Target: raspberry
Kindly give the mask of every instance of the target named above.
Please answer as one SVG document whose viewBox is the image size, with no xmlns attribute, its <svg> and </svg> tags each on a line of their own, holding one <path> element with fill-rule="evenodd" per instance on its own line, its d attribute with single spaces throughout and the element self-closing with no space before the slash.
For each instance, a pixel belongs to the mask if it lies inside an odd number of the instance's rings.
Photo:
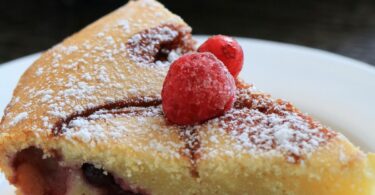
<svg viewBox="0 0 375 195">
<path fill-rule="evenodd" d="M 198 49 L 199 52 L 210 52 L 212 53 L 225 64 L 231 74 L 236 78 L 241 70 L 243 65 L 244 56 L 243 55 L 243 51 L 241 47 L 238 42 L 234 39 L 230 37 L 222 35 L 216 35 L 211 37 L 202 44 Z"/>
<path fill-rule="evenodd" d="M 216 58 L 213 54 L 205 52 L 203 53 L 192 53 L 184 55 L 172 63 L 169 70 L 163 85 L 162 94 L 162 105 L 165 117 L 171 122 L 180 125 L 189 125 L 203 122 L 207 120 L 221 115 L 232 107 L 235 99 L 235 83 L 234 79 L 222 62 Z"/>
</svg>

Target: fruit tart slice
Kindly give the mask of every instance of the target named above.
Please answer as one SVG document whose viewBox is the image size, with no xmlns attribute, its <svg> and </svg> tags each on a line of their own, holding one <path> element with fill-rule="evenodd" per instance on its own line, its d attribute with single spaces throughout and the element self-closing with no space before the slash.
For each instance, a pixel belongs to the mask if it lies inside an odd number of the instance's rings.
<svg viewBox="0 0 375 195">
<path fill-rule="evenodd" d="M 200 48 L 201 54 L 194 53 L 195 47 L 190 33 L 191 29 L 178 17 L 153 0 L 130 1 L 130 3 L 96 22 L 44 53 L 22 76 L 0 124 L 0 167 L 10 182 L 16 186 L 20 194 L 44 195 L 123 194 L 374 194 L 375 159 L 373 155 L 367 155 L 354 146 L 342 135 L 322 125 L 299 111 L 286 101 L 276 100 L 233 77 L 238 74 L 237 68 L 226 69 L 222 62 L 229 62 L 209 53 L 211 49 Z M 176 110 L 187 108 L 190 115 L 174 112 L 173 105 Z M 193 85 L 176 85 L 179 78 Z M 187 120 L 179 125 L 182 116 L 188 116 Z M 196 98 L 182 98 L 187 93 Z M 177 121 L 170 120 L 172 116 L 177 116 Z M 212 100 L 209 105 L 202 103 Z M 173 68 L 168 72 L 171 62 Z M 181 100 L 174 104 L 173 100 Z"/>
</svg>

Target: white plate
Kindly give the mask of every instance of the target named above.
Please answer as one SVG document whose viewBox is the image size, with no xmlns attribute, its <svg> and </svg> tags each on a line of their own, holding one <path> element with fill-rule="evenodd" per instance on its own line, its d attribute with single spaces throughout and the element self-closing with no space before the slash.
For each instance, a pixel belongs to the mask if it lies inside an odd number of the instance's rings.
<svg viewBox="0 0 375 195">
<path fill-rule="evenodd" d="M 375 107 L 375 69 L 369 65 L 352 59 L 319 50 L 294 45 L 244 38 L 237 38 L 244 50 L 245 55 L 245 65 L 240 75 L 244 79 L 248 82 L 255 83 L 257 88 L 270 93 L 275 97 L 279 97 L 289 100 L 302 110 L 309 113 L 328 125 L 343 133 L 364 150 L 375 152 Z M 40 54 L 35 54 L 12 61 L 0 66 L 0 110 L 3 110 L 11 97 L 12 91 L 16 85 L 18 79 L 23 72 Z M 1 194 L 12 194 L 12 190 L 0 174 L 0 190 Z M 198 36 L 198 40 L 204 40 L 206 37 Z"/>
</svg>

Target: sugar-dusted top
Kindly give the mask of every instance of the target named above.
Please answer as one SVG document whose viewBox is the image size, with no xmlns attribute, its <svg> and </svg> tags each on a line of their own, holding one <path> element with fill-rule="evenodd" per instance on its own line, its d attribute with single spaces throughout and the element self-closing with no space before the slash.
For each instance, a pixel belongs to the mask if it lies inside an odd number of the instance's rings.
<svg viewBox="0 0 375 195">
<path fill-rule="evenodd" d="M 249 87 L 239 86 L 235 107 L 224 115 L 199 125 L 184 127 L 169 124 L 163 117 L 160 106 L 160 92 L 168 67 L 168 61 L 173 60 L 176 56 L 193 50 L 193 42 L 190 33 L 190 28 L 178 17 L 172 14 L 154 1 L 135 1 L 90 26 L 48 51 L 30 67 L 20 81 L 13 98 L 6 111 L 0 127 L 1 131 L 0 140 L 11 140 L 22 134 L 40 140 L 63 139 L 76 143 L 85 143 L 95 146 L 109 147 L 114 146 L 130 150 L 154 153 L 165 158 L 189 158 L 194 166 L 197 159 L 208 158 L 220 154 L 230 155 L 259 153 L 273 151 L 286 157 L 289 162 L 296 162 L 334 137 L 334 133 L 300 112 L 287 102 L 280 100 L 273 100 L 268 96 Z M 3 135 L 15 137 L 5 139 Z"/>
<path fill-rule="evenodd" d="M 248 87 L 237 89 L 235 107 L 220 117 L 212 119 L 202 124 L 190 126 L 176 126 L 165 121 L 160 105 L 129 107 L 118 109 L 101 109 L 88 116 L 75 118 L 64 126 L 64 135 L 68 137 L 78 139 L 91 144 L 99 142 L 114 142 L 124 144 L 135 150 L 146 150 L 158 146 L 163 155 L 169 154 L 173 157 L 180 156 L 176 153 L 182 150 L 181 156 L 187 156 L 194 161 L 200 158 L 210 158 L 220 153 L 232 156 L 243 154 L 259 154 L 271 151 L 278 155 L 284 155 L 289 163 L 297 163 L 320 146 L 326 144 L 336 133 L 326 128 L 306 115 L 299 112 L 288 102 L 281 100 L 273 100 L 270 96 Z M 154 135 L 161 133 L 165 136 L 179 136 L 181 140 L 167 141 Z M 144 141 L 142 145 L 128 140 L 130 136 L 136 140 L 141 137 Z M 219 143 L 223 147 L 211 147 Z M 231 145 L 229 150 L 225 145 Z"/>
<path fill-rule="evenodd" d="M 138 99 L 138 101 L 146 101 L 151 97 L 160 97 L 161 84 L 168 69 L 169 62 L 182 54 L 192 50 L 194 45 L 190 32 L 191 28 L 184 23 L 180 18 L 167 10 L 158 2 L 151 0 L 133 1 L 109 15 L 101 19 L 44 53 L 26 72 L 19 82 L 12 100 L 5 111 L 4 117 L 0 125 L 2 132 L 7 133 L 28 131 L 48 136 L 55 128 L 56 124 L 60 123 L 75 115 L 80 114 L 99 107 L 126 101 L 130 99 Z"/>
</svg>

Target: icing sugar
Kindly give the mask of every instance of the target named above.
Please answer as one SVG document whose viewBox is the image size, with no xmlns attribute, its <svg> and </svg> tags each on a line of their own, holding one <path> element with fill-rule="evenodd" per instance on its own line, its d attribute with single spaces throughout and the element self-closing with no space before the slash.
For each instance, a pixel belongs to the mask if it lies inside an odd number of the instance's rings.
<svg viewBox="0 0 375 195">
<path fill-rule="evenodd" d="M 171 125 L 166 125 L 164 121 L 161 126 L 152 122 L 155 119 L 165 121 L 162 112 L 161 106 L 143 107 L 130 107 L 118 109 L 100 110 L 87 117 L 80 117 L 73 120 L 63 128 L 66 136 L 90 142 L 99 138 L 95 136 L 100 129 L 107 133 L 100 132 L 100 142 L 128 142 L 124 138 L 124 131 L 133 134 L 143 133 L 149 131 L 169 131 L 174 128 L 180 129 L 181 136 L 187 144 L 188 148 L 183 150 L 185 155 L 190 157 L 202 153 L 208 154 L 200 158 L 206 158 L 217 155 L 219 152 L 223 154 L 232 156 L 242 154 L 260 154 L 266 152 L 285 155 L 288 162 L 293 163 L 300 161 L 320 146 L 336 135 L 335 133 L 315 122 L 309 120 L 308 116 L 302 114 L 297 111 L 286 102 L 279 100 L 273 100 L 266 95 L 255 92 L 251 88 L 244 90 L 238 90 L 236 105 L 242 105 L 242 107 L 237 106 L 220 117 L 210 120 L 203 124 L 186 127 Z M 161 143 L 151 137 L 145 145 L 138 145 L 136 144 L 129 146 L 140 150 L 144 147 L 159 148 L 167 147 L 173 151 L 179 151 L 181 146 L 177 142 Z M 209 147 L 210 143 L 231 146 L 229 150 L 227 147 Z M 122 122 L 124 119 L 134 121 L 138 121 L 135 126 Z M 150 125 L 149 129 L 141 128 L 143 122 Z M 252 101 L 244 104 L 245 100 L 240 97 L 248 97 L 247 101 Z M 268 111 L 263 109 L 266 104 Z M 199 148 L 196 147 L 200 141 Z M 107 124 L 102 123 L 107 120 Z M 192 148 L 196 149 L 192 153 Z M 165 149 L 159 149 L 165 152 Z M 208 138 L 203 140 L 202 137 Z"/>
<path fill-rule="evenodd" d="M 21 121 L 27 118 L 28 117 L 28 113 L 27 112 L 23 112 L 19 114 L 14 117 L 10 123 L 10 126 L 14 126 L 15 125 Z"/>
<path fill-rule="evenodd" d="M 63 126 L 64 136 L 69 139 L 82 141 L 91 144 L 115 142 L 120 145 L 126 144 L 134 150 L 145 151 L 154 148 L 166 157 L 181 157 L 179 151 L 183 151 L 185 156 L 193 158 L 201 153 L 208 154 L 204 158 L 220 154 L 231 155 L 252 154 L 272 151 L 279 154 L 284 154 L 289 162 L 293 162 L 313 151 L 334 136 L 333 132 L 295 110 L 289 103 L 281 100 L 273 100 L 268 96 L 258 92 L 253 88 L 238 90 L 235 107 L 222 116 L 192 127 L 181 127 L 169 124 L 163 119 L 161 106 L 157 106 L 144 108 L 134 107 L 106 110 L 100 110 L 87 117 L 78 117 Z M 57 119 L 66 119 L 74 113 L 79 113 L 102 104 L 126 99 L 130 96 L 136 97 L 156 89 L 150 89 L 150 85 L 155 86 L 155 75 L 161 77 L 166 73 L 167 69 L 157 68 L 167 66 L 182 54 L 192 50 L 189 29 L 185 27 L 179 28 L 169 25 L 164 25 L 133 35 L 127 43 L 122 42 L 120 38 L 112 36 L 110 29 L 119 29 L 125 33 L 138 26 L 142 26 L 142 21 L 133 20 L 125 21 L 121 20 L 94 34 L 95 39 L 86 40 L 81 43 L 73 44 L 69 42 L 57 45 L 46 54 L 46 66 L 36 69 L 32 74 L 36 82 L 30 87 L 24 88 L 22 92 L 35 102 L 27 107 L 26 111 L 12 117 L 8 125 L 13 126 L 33 115 L 37 106 L 44 106 L 46 116 L 34 116 L 33 120 L 40 120 L 41 127 L 31 126 L 31 130 L 39 131 L 42 127 L 50 130 L 56 123 Z M 125 136 L 137 136 L 145 142 L 140 143 L 132 142 Z M 154 71 L 153 74 L 137 75 L 142 68 Z M 134 79 L 142 81 L 142 85 L 128 85 L 128 83 L 135 83 Z M 171 140 L 172 137 L 184 137 L 184 140 Z M 20 104 L 19 98 L 15 98 L 13 104 Z M 150 97 L 138 97 L 145 101 L 150 100 Z M 128 57 L 134 63 L 128 63 Z M 182 42 L 175 45 L 175 40 Z M 21 101 L 24 106 L 28 102 Z M 213 147 L 216 143 L 220 147 Z M 172 22 L 178 19 L 172 18 Z"/>
<path fill-rule="evenodd" d="M 150 65 L 165 66 L 169 65 L 173 60 L 177 58 L 183 53 L 186 53 L 182 49 L 177 47 L 176 43 L 173 43 L 179 36 L 188 36 L 183 34 L 180 35 L 178 31 L 171 26 L 166 25 L 155 28 L 149 29 L 142 33 L 137 34 L 131 37 L 128 42 L 130 58 L 136 62 L 141 65 L 150 66 Z M 161 54 L 168 54 L 165 59 L 161 60 L 156 58 Z M 179 46 L 185 47 L 183 44 Z M 171 46 L 173 48 L 167 48 Z M 185 39 L 182 37 L 181 40 Z"/>
</svg>

